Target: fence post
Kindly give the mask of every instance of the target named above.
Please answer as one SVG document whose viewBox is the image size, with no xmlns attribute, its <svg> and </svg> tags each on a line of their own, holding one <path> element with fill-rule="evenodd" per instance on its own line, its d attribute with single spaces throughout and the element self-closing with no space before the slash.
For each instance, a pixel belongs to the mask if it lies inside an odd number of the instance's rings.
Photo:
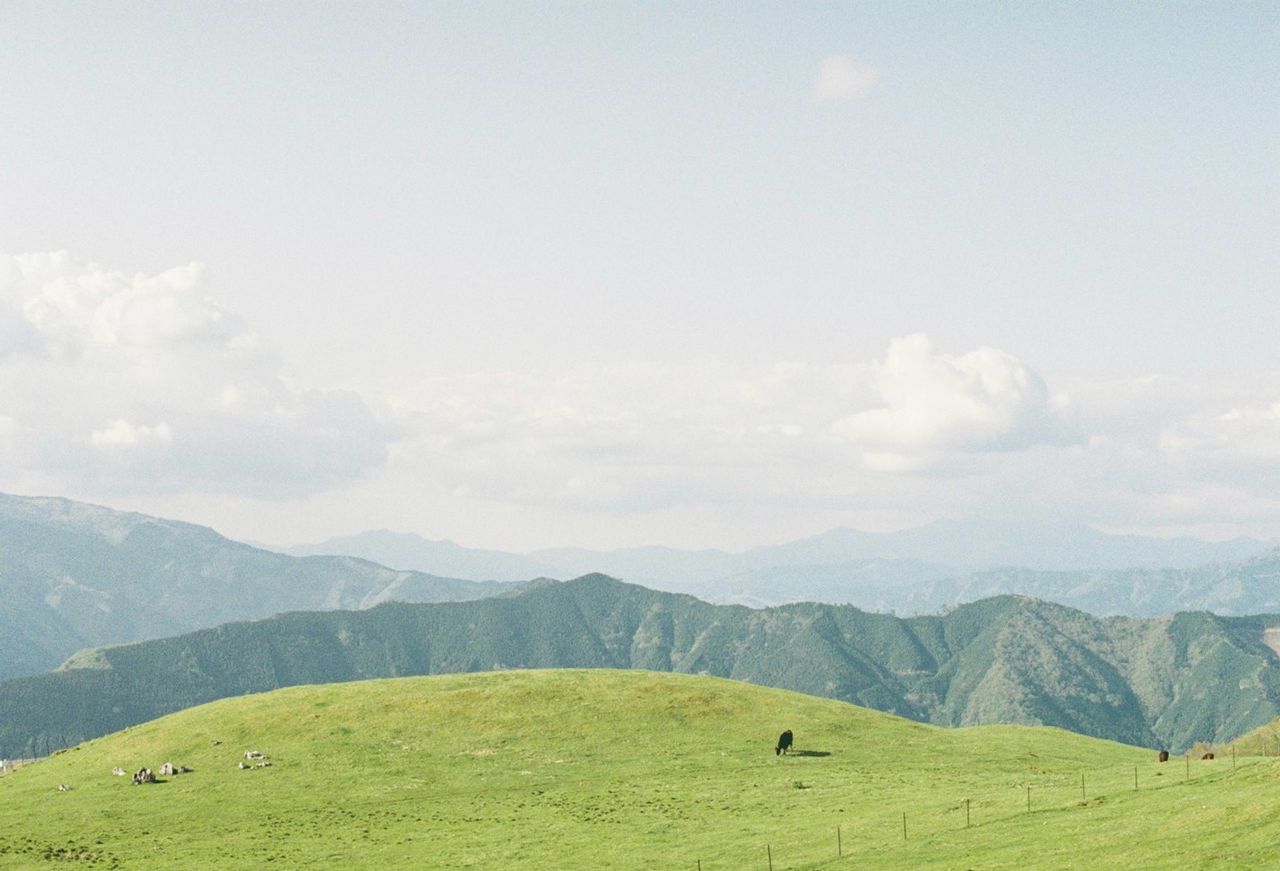
<svg viewBox="0 0 1280 871">
<path fill-rule="evenodd" d="M 966 798 L 965 802 L 966 820 L 966 828 L 970 827 L 970 799 Z"/>
<path fill-rule="evenodd" d="M 1134 770 L 1134 790 L 1137 791 L 1138 789 L 1138 766 L 1135 765 Z"/>
<path fill-rule="evenodd" d="M 1026 789 L 1026 802 L 1027 812 L 1029 813 L 1031 809 L 1031 786 L 1027 784 Z"/>
<path fill-rule="evenodd" d="M 904 811 L 902 815 L 903 825 L 903 833 L 904 843 L 907 839 L 907 815 Z"/>
<path fill-rule="evenodd" d="M 842 857 L 842 851 L 841 830 L 840 826 L 837 826 L 837 853 L 838 857 Z"/>
<path fill-rule="evenodd" d="M 766 848 L 767 852 L 768 864 L 769 871 L 773 871 L 773 868 L 771 854 L 771 847 L 767 843 Z"/>
</svg>

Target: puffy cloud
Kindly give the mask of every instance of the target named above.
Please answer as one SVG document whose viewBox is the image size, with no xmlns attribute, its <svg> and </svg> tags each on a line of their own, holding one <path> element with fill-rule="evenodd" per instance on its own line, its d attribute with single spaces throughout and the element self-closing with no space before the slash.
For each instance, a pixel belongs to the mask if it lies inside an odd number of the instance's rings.
<svg viewBox="0 0 1280 871">
<path fill-rule="evenodd" d="M 906 491 L 900 472 L 947 471 L 948 462 L 991 463 L 990 454 L 1070 442 L 1073 433 L 1063 419 L 1062 401 L 1051 396 L 1042 379 L 1012 356 L 985 348 L 956 358 L 934 353 L 924 336 L 894 341 L 884 361 L 825 365 L 786 363 L 746 370 L 708 359 L 680 364 L 634 364 L 557 373 L 515 372 L 434 378 L 403 391 L 394 404 L 412 410 L 419 441 L 404 446 L 407 454 L 434 460 L 420 472 L 436 485 L 468 497 L 596 510 L 646 511 L 691 504 L 800 501 L 846 505 L 852 497 L 875 500 L 877 492 Z"/>
<path fill-rule="evenodd" d="M 429 497 L 437 515 L 462 505 L 531 523 L 540 518 L 735 517 L 764 528 L 782 512 L 798 531 L 869 516 L 896 525 L 1005 507 L 1020 516 L 1035 510 L 1123 528 L 1180 531 L 1263 528 L 1280 510 L 1280 375 L 1196 380 L 1163 376 L 1070 383 L 1071 403 L 1022 360 L 993 347 L 943 354 L 924 335 L 894 339 L 882 358 L 827 365 L 791 362 L 745 368 L 713 360 L 585 366 L 567 371 L 494 372 L 432 378 L 409 385 L 380 405 L 354 392 L 303 389 L 286 379 L 276 353 L 245 322 L 212 302 L 198 264 L 140 276 L 110 271 L 62 253 L 0 259 L 0 474 L 27 490 L 148 499 L 155 511 L 204 499 L 235 519 L 253 499 L 273 502 L 279 518 L 324 492 L 333 512 L 349 511 L 355 493 L 369 513 L 394 502 L 407 514 Z"/>
<path fill-rule="evenodd" d="M 858 99 L 866 95 L 880 80 L 880 72 L 876 68 L 856 62 L 845 54 L 826 57 L 821 63 L 814 85 L 815 98 L 822 102 L 845 102 Z"/>
<path fill-rule="evenodd" d="M 172 432 L 167 423 L 161 422 L 155 426 L 135 425 L 123 419 L 117 419 L 108 427 L 90 434 L 89 441 L 91 446 L 108 450 L 120 448 L 132 448 L 153 445 L 166 445 L 172 442 Z"/>
<path fill-rule="evenodd" d="M 859 411 L 833 424 L 834 431 L 865 450 L 864 459 L 872 467 L 894 472 L 923 467 L 948 454 L 1023 450 L 1037 444 L 1065 444 L 1077 439 L 1064 417 L 1066 399 L 1052 396 L 1043 379 L 1018 359 L 1000 350 L 984 347 L 960 356 L 936 354 L 927 336 L 915 335 L 892 341 L 885 359 L 874 367 L 874 384 L 884 403 L 881 407 Z"/>
<path fill-rule="evenodd" d="M 242 321 L 221 311 L 211 300 L 199 293 L 204 267 L 194 263 L 152 276 L 139 275 L 129 276 L 77 260 L 65 251 L 5 258 L 0 265 L 0 294 L 6 296 L 8 315 L 19 319 L 0 334 L 25 335 L 30 339 L 9 350 L 35 352 L 56 358 L 149 352 L 200 344 L 228 347 L 236 342 L 252 344 L 253 338 Z"/>
<path fill-rule="evenodd" d="M 1269 404 L 1235 407 L 1217 414 L 1193 416 L 1178 422 L 1166 429 L 1160 437 L 1160 449 L 1175 462 L 1219 462 L 1249 464 L 1269 464 L 1280 461 L 1280 400 Z"/>
<path fill-rule="evenodd" d="M 1234 375 L 1165 375 L 1073 381 L 1067 384 L 1088 440 L 1059 453 L 1049 464 L 1040 456 L 1008 455 L 1005 471 L 1021 457 L 1035 461 L 1018 470 L 1018 492 L 1008 494 L 1010 500 L 1038 501 L 1030 496 L 1037 487 L 1046 506 L 1074 504 L 1077 517 L 1113 530 L 1158 534 L 1226 537 L 1242 534 L 1274 536 L 1280 522 L 1280 451 L 1280 422 L 1274 419 L 1280 388 L 1280 373 L 1253 372 Z"/>
<path fill-rule="evenodd" d="M 1236 493 L 1237 507 L 1255 503 L 1254 496 L 1274 502 L 1276 493 L 1280 491 L 1280 400 L 1258 402 L 1255 394 L 1254 402 L 1187 415 L 1170 423 L 1159 433 L 1157 453 L 1189 488 L 1211 487 Z M 1258 379 L 1251 379 L 1256 394 L 1259 386 Z"/>
<path fill-rule="evenodd" d="M 382 464 L 395 431 L 360 398 L 350 393 L 300 390 L 287 383 L 276 355 L 237 317 L 223 310 L 204 292 L 203 268 L 195 263 L 151 275 L 120 273 L 59 252 L 0 258 L 0 404 L 12 418 L 10 440 L 22 442 L 25 472 L 37 472 L 85 491 L 178 492 L 193 490 L 277 498 L 305 495 L 349 481 Z"/>
</svg>

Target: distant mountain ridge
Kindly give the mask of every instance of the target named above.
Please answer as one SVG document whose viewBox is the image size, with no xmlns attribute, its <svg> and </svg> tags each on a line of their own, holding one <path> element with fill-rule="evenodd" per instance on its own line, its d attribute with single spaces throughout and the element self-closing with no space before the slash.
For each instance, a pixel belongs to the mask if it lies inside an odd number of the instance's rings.
<svg viewBox="0 0 1280 871">
<path fill-rule="evenodd" d="M 737 553 L 712 549 L 692 551 L 656 546 L 603 551 L 578 548 L 547 548 L 524 554 L 464 547 L 448 540 L 433 540 L 411 533 L 377 530 L 277 550 L 297 556 L 339 554 L 357 556 L 394 567 L 439 570 L 474 579 L 513 579 L 537 576 L 578 576 L 589 571 L 602 571 L 644 583 L 672 574 L 694 584 L 766 568 L 803 565 L 835 565 L 874 560 L 912 560 L 946 566 L 956 574 L 1009 566 L 1045 571 L 1092 571 L 1137 568 L 1188 568 L 1214 562 L 1229 562 L 1251 558 L 1273 547 L 1276 543 L 1243 537 L 1217 543 L 1185 538 L 1165 539 L 1104 533 L 1082 525 L 1059 526 L 993 523 L 976 520 L 940 520 L 919 527 L 888 533 L 871 533 L 842 527 L 784 544 L 761 546 Z"/>
<path fill-rule="evenodd" d="M 883 534 L 838 529 L 798 541 L 735 553 L 717 550 L 685 551 L 654 546 L 603 552 L 571 548 L 539 550 L 526 555 L 466 548 L 449 541 L 431 541 L 412 534 L 376 531 L 285 550 L 296 555 L 347 554 L 387 565 L 471 578 L 576 577 L 596 571 L 659 589 L 696 595 L 709 601 L 760 606 L 814 600 L 906 614 L 926 613 L 988 596 L 1009 593 L 1034 596 L 1095 612 L 1144 616 L 1198 608 L 1237 614 L 1276 609 L 1271 598 L 1233 595 L 1223 580 L 1231 575 L 1233 562 L 1262 557 L 1270 544 L 1252 538 L 1215 542 L 1108 535 L 1086 527 L 1011 526 L 972 521 L 940 521 L 915 529 Z"/>
<path fill-rule="evenodd" d="M 261 550 L 228 539 L 205 527 L 61 499 L 0 496 L 0 679 L 51 670 L 80 648 L 170 636 L 228 621 L 263 617 L 298 609 L 363 609 L 391 599 L 415 602 L 449 601 L 501 594 L 512 585 L 439 577 L 412 571 L 393 570 L 350 556 L 299 558 Z"/>
<path fill-rule="evenodd" d="M 85 652 L 57 673 L 0 682 L 0 756 L 36 755 L 200 702 L 291 685 L 385 677 L 526 668 L 632 668 L 714 675 L 835 698 L 943 726 L 1000 723 L 1044 724 L 1128 743 L 1181 750 L 1197 741 L 1224 742 L 1280 715 L 1280 670 L 1276 654 L 1266 643 L 1266 630 L 1280 625 L 1280 615 L 1232 618 L 1192 612 L 1153 619 L 1097 618 L 1070 608 L 1008 595 L 956 608 L 943 615 L 904 619 L 849 607 L 805 603 L 762 610 L 715 605 L 594 575 L 567 582 L 541 582 L 499 598 L 431 605 L 384 604 L 370 610 L 294 613 L 249 623 L 234 623 L 173 638 Z"/>
<path fill-rule="evenodd" d="M 937 579 L 897 591 L 894 608 L 907 613 L 926 613 L 959 603 L 1004 594 L 1029 595 L 1103 615 L 1153 616 L 1180 611 L 1206 611 L 1225 616 L 1280 612 L 1280 549 L 1275 549 L 1239 563 L 1213 563 L 1187 569 L 1138 569 L 1103 571 L 1048 572 L 1014 568 L 990 570 L 963 576 Z"/>
<path fill-rule="evenodd" d="M 359 542 L 377 558 L 400 564 L 414 552 L 445 567 L 425 573 L 402 564 L 392 570 L 356 555 L 293 557 L 232 541 L 204 527 L 60 499 L 0 496 L 0 679 L 48 671 L 82 648 L 170 636 L 228 621 L 258 618 L 293 610 L 365 608 L 384 601 L 439 602 L 499 595 L 521 581 L 540 576 L 572 577 L 600 570 L 609 561 L 626 580 L 647 579 L 650 587 L 694 594 L 707 601 L 763 607 L 793 601 L 815 600 L 901 614 L 930 613 L 968 601 L 1006 593 L 1029 595 L 1098 613 L 1144 616 L 1198 608 L 1228 615 L 1280 611 L 1280 554 L 1263 555 L 1242 563 L 1218 563 L 1191 569 L 1056 572 L 1003 568 L 963 574 L 944 564 L 915 559 L 865 558 L 842 562 L 869 534 L 844 531 L 742 553 L 639 548 L 605 554 L 578 550 L 547 550 L 529 557 L 435 542 L 425 554 L 418 536 L 371 532 Z M 496 574 L 498 581 L 475 581 Z"/>
</svg>

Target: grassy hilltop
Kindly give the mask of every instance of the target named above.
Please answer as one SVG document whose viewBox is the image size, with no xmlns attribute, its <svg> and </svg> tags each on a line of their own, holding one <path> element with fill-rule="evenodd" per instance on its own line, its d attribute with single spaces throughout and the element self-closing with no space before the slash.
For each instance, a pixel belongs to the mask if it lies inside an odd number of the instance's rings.
<svg viewBox="0 0 1280 871">
<path fill-rule="evenodd" d="M 84 744 L 0 778 L 0 867 L 192 868 L 697 868 L 766 868 L 770 850 L 774 869 L 944 866 L 979 868 L 1094 866 L 1122 860 L 1137 867 L 1260 865 L 1272 859 L 1280 811 L 1273 799 L 1280 765 L 1257 759 L 1157 763 L 1149 751 L 1043 728 L 1002 726 L 947 730 L 807 695 L 712 678 L 645 672 L 593 670 L 508 672 L 311 686 L 215 702 Z M 147 787 L 110 774 L 112 766 L 157 768 L 167 760 L 196 770 Z M 794 729 L 798 754 L 776 758 L 771 747 L 779 730 Z M 272 760 L 271 768 L 238 770 L 244 750 L 260 750 Z M 836 858 L 838 825 L 844 857 Z"/>
</svg>

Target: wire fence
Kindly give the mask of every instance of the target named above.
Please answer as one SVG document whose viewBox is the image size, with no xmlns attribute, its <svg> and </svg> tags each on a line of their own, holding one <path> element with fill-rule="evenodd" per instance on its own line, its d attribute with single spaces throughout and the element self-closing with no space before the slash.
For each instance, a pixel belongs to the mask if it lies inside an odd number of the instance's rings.
<svg viewBox="0 0 1280 871">
<path fill-rule="evenodd" d="M 963 795 L 930 802 L 912 802 L 908 808 L 898 805 L 873 814 L 853 816 L 798 842 L 793 830 L 773 839 L 766 833 L 729 851 L 718 851 L 716 856 L 695 857 L 664 863 L 664 867 L 685 867 L 699 871 L 727 871 L 731 869 L 767 869 L 773 871 L 831 865 L 840 867 L 839 860 L 857 853 L 865 857 L 868 846 L 887 852 L 904 844 L 986 827 L 1043 812 L 1064 812 L 1092 807 L 1104 799 L 1122 794 L 1146 793 L 1227 779 L 1246 768 L 1273 764 L 1263 756 L 1238 756 L 1231 750 L 1208 761 L 1189 754 L 1160 763 L 1083 768 L 1075 772 L 1039 772 L 1001 786 L 983 784 Z"/>
<path fill-rule="evenodd" d="M 699 856 L 696 847 L 685 855 L 670 855 L 652 865 L 710 871 L 757 869 L 779 871 L 830 866 L 842 867 L 840 860 L 860 853 L 864 858 L 868 847 L 888 852 L 905 844 L 990 826 L 1042 812 L 1060 812 L 1086 808 L 1104 798 L 1122 794 L 1145 793 L 1226 779 L 1238 772 L 1261 765 L 1275 764 L 1263 748 L 1248 744 L 1250 755 L 1236 755 L 1234 746 L 1211 760 L 1202 760 L 1200 750 L 1160 762 L 1079 768 L 1073 771 L 1042 771 L 972 782 L 968 788 L 948 783 L 949 796 L 930 801 L 911 801 L 909 806 L 890 789 L 885 791 L 883 809 L 873 814 L 850 815 L 826 827 L 816 827 L 801 836 L 793 829 L 773 833 L 765 822 L 746 831 L 731 850 L 718 847 Z M 346 808 L 420 802 L 420 796 L 404 796 L 393 800 L 383 797 L 343 802 Z M 460 787 L 456 796 L 446 792 L 433 793 L 434 800 L 445 801 L 471 794 Z M 1 760 L 0 773 L 36 760 Z M 605 781 L 598 778 L 573 779 L 573 784 L 598 784 Z M 504 791 L 521 793 L 528 788 L 513 785 Z"/>
</svg>

